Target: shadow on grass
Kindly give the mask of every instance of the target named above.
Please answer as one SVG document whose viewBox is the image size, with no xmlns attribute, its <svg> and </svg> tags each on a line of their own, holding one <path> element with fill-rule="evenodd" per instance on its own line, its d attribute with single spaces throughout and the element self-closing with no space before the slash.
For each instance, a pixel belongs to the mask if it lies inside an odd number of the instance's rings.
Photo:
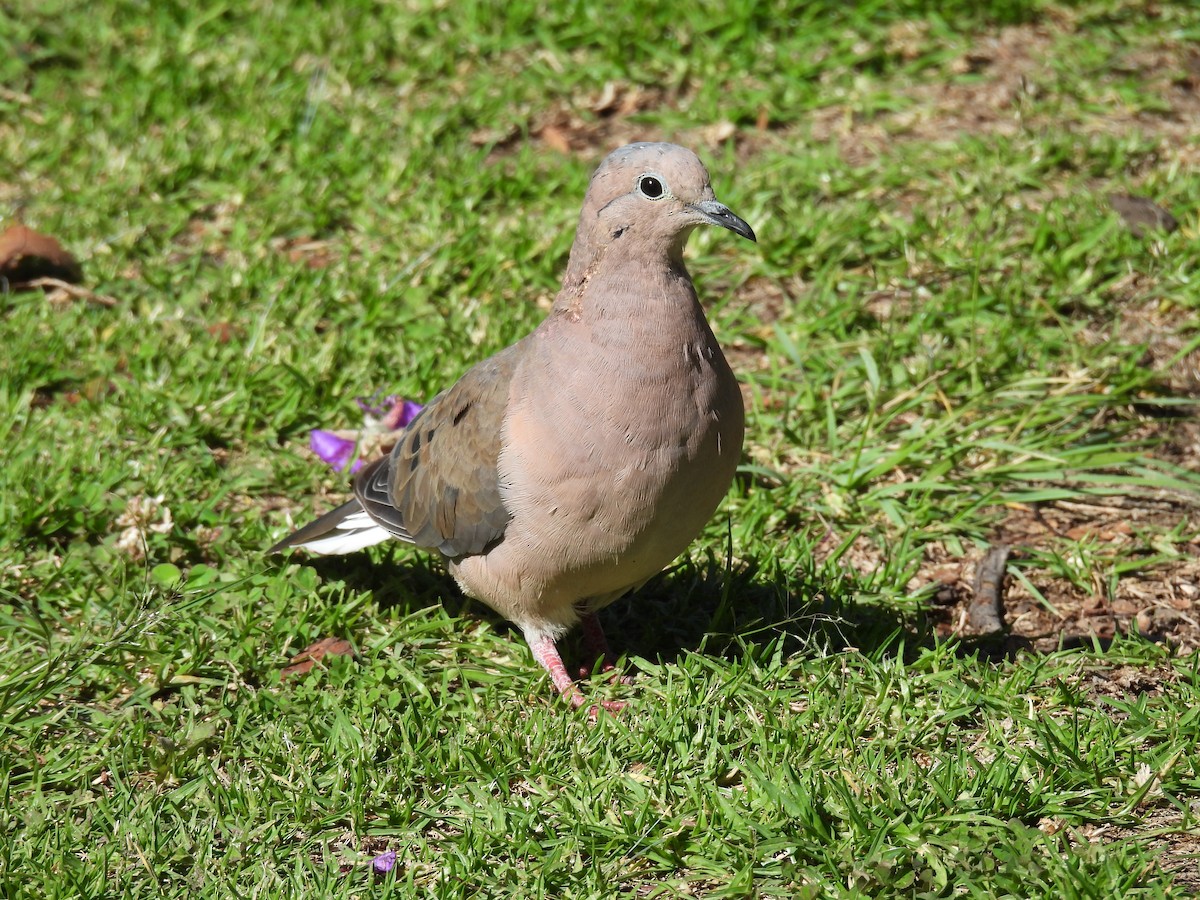
<svg viewBox="0 0 1200 900">
<path fill-rule="evenodd" d="M 441 603 L 454 615 L 472 614 L 474 608 L 436 557 L 399 543 L 387 543 L 376 553 L 357 553 L 341 556 L 309 556 L 302 561 L 311 567 L 325 580 L 339 580 L 353 591 L 370 591 L 381 609 L 398 611 L 403 614 Z"/>
<path fill-rule="evenodd" d="M 769 574 L 753 564 L 729 570 L 719 561 L 712 559 L 689 561 L 663 573 L 600 612 L 601 621 L 616 655 L 634 655 L 669 663 L 692 651 L 735 659 L 750 647 L 779 642 L 785 655 L 835 652 L 852 647 L 868 655 L 887 655 L 913 643 L 913 623 L 885 606 L 856 602 L 851 587 L 829 584 L 812 571 Z M 354 591 L 371 591 L 380 607 L 405 613 L 441 602 L 452 615 L 482 619 L 520 639 L 515 627 L 482 603 L 466 598 L 439 561 L 431 556 L 398 545 L 387 547 L 377 559 L 361 554 L 342 557 L 318 557 L 306 560 L 324 580 L 338 580 Z M 578 629 L 560 643 L 565 659 L 580 659 Z"/>
<path fill-rule="evenodd" d="M 708 561 L 687 562 L 655 578 L 638 592 L 624 597 L 599 615 L 610 634 L 615 651 L 669 662 L 690 651 L 729 658 L 739 657 L 751 646 L 778 645 L 785 656 L 834 652 L 853 647 L 869 655 L 893 653 L 900 645 L 908 628 L 895 610 L 857 602 L 850 587 L 830 583 L 814 572 L 767 573 L 754 563 L 731 569 L 711 557 Z"/>
</svg>

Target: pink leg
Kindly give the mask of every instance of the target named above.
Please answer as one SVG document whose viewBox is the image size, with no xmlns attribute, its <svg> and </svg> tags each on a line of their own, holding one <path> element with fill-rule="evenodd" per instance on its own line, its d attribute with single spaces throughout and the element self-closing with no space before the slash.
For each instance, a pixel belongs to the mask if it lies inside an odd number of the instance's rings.
<svg viewBox="0 0 1200 900">
<path fill-rule="evenodd" d="M 564 666 L 553 639 L 548 635 L 527 635 L 528 642 L 535 659 L 548 671 L 557 690 L 575 709 L 580 707 L 587 702 Z M 597 717 L 600 707 L 613 713 L 627 706 L 623 701 L 602 701 L 597 705 L 593 705 L 589 710 L 589 716 L 593 719 Z"/>
<path fill-rule="evenodd" d="M 595 671 L 608 672 L 615 668 L 616 660 L 611 650 L 597 615 L 591 612 L 581 614 L 580 620 L 583 650 L 588 664 L 580 667 L 580 677 L 587 677 Z M 592 663 L 597 662 L 598 669 L 591 668 Z"/>
<path fill-rule="evenodd" d="M 611 649 L 596 613 L 592 612 L 580 613 L 583 650 L 587 664 L 580 667 L 579 673 L 580 677 L 588 677 L 596 671 L 607 673 L 615 671 L 617 660 Z M 632 677 L 613 675 L 613 680 L 625 685 L 633 684 Z M 598 660 L 597 668 L 591 668 L 592 663 Z"/>
</svg>

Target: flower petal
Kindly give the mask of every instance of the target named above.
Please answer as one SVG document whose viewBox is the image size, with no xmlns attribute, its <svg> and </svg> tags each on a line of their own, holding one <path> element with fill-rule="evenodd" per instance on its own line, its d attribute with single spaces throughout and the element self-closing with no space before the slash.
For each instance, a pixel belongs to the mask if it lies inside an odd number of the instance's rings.
<svg viewBox="0 0 1200 900">
<path fill-rule="evenodd" d="M 317 456 L 332 467 L 339 470 L 345 469 L 353 458 L 357 442 L 342 438 L 335 434 L 324 430 L 315 429 L 310 432 L 310 447 Z"/>
<path fill-rule="evenodd" d="M 377 390 L 370 395 L 356 398 L 356 403 L 365 416 L 379 419 L 383 417 L 399 398 L 394 395 L 390 395 L 380 400 L 381 390 Z"/>
<path fill-rule="evenodd" d="M 424 405 L 410 400 L 405 400 L 398 398 L 393 398 L 394 402 L 383 418 L 383 424 L 390 430 L 395 430 L 405 427 L 424 409 Z"/>
<path fill-rule="evenodd" d="M 395 865 L 397 860 L 397 853 L 393 850 L 388 850 L 374 858 L 371 864 L 374 871 L 381 874 L 387 873 L 391 871 Z"/>
</svg>

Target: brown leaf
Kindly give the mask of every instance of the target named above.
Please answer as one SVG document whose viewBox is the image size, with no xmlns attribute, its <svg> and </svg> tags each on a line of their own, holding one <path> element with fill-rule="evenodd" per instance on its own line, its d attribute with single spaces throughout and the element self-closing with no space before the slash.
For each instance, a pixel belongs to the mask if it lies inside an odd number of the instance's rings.
<svg viewBox="0 0 1200 900">
<path fill-rule="evenodd" d="M 618 92 L 616 82 L 609 81 L 605 85 L 600 95 L 592 100 L 590 105 L 593 112 L 599 115 L 603 115 L 611 112 L 615 109 L 618 99 Z"/>
<path fill-rule="evenodd" d="M 0 276 L 8 281 L 11 289 L 30 289 L 41 285 L 33 284 L 40 279 L 53 279 L 72 284 L 82 282 L 82 268 L 76 259 L 54 238 L 40 233 L 21 225 L 14 225 L 0 235 Z"/>
<path fill-rule="evenodd" d="M 1065 532 L 1065 536 L 1070 539 L 1080 541 L 1093 539 L 1108 542 L 1132 535 L 1133 531 L 1132 527 L 1129 523 L 1118 521 L 1100 524 L 1083 524 L 1072 527 Z"/>
<path fill-rule="evenodd" d="M 552 124 L 548 124 L 541 129 L 540 136 L 544 143 L 552 149 L 562 154 L 568 154 L 570 151 L 570 141 L 566 134 L 559 128 Z"/>
<path fill-rule="evenodd" d="M 705 144 L 711 147 L 717 147 L 736 134 L 736 126 L 730 121 L 721 121 L 705 126 L 700 129 L 701 138 Z"/>
<path fill-rule="evenodd" d="M 291 663 L 281 670 L 280 677 L 281 682 L 289 677 L 302 675 L 308 673 L 314 666 L 318 662 L 327 656 L 353 656 L 354 652 L 350 643 L 346 640 L 332 637 L 326 637 L 312 644 L 292 658 Z"/>
<path fill-rule="evenodd" d="M 962 566 L 959 564 L 946 564 L 934 568 L 929 574 L 932 579 L 944 585 L 952 585 L 959 581 L 962 575 Z"/>
<path fill-rule="evenodd" d="M 296 237 L 281 237 L 272 239 L 270 243 L 273 249 L 285 255 L 289 262 L 315 270 L 326 268 L 338 260 L 338 245 L 336 241 L 303 236 Z"/>
<path fill-rule="evenodd" d="M 1171 213 L 1147 198 L 1131 195 L 1111 194 L 1108 199 L 1112 207 L 1121 217 L 1133 235 L 1141 238 L 1150 230 L 1161 230 L 1169 233 L 1178 229 L 1178 222 Z"/>
<path fill-rule="evenodd" d="M 231 323 L 227 321 L 222 321 L 209 325 L 206 329 L 207 333 L 219 344 L 226 344 L 230 342 L 236 334 L 236 327 Z"/>
</svg>

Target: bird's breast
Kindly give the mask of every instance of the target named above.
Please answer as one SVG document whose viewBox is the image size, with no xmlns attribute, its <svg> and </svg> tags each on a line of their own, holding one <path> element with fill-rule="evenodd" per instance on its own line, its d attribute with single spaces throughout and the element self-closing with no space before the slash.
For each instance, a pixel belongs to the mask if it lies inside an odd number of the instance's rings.
<svg viewBox="0 0 1200 900">
<path fill-rule="evenodd" d="M 517 541 L 536 553 L 554 549 L 566 571 L 589 571 L 598 585 L 614 588 L 650 577 L 677 556 L 704 526 L 730 485 L 743 443 L 743 411 L 739 388 L 698 307 L 693 318 L 665 326 L 580 329 L 534 348 L 514 382 L 511 406 L 504 428 L 500 468 L 503 499 L 513 515 L 504 542 Z"/>
</svg>

